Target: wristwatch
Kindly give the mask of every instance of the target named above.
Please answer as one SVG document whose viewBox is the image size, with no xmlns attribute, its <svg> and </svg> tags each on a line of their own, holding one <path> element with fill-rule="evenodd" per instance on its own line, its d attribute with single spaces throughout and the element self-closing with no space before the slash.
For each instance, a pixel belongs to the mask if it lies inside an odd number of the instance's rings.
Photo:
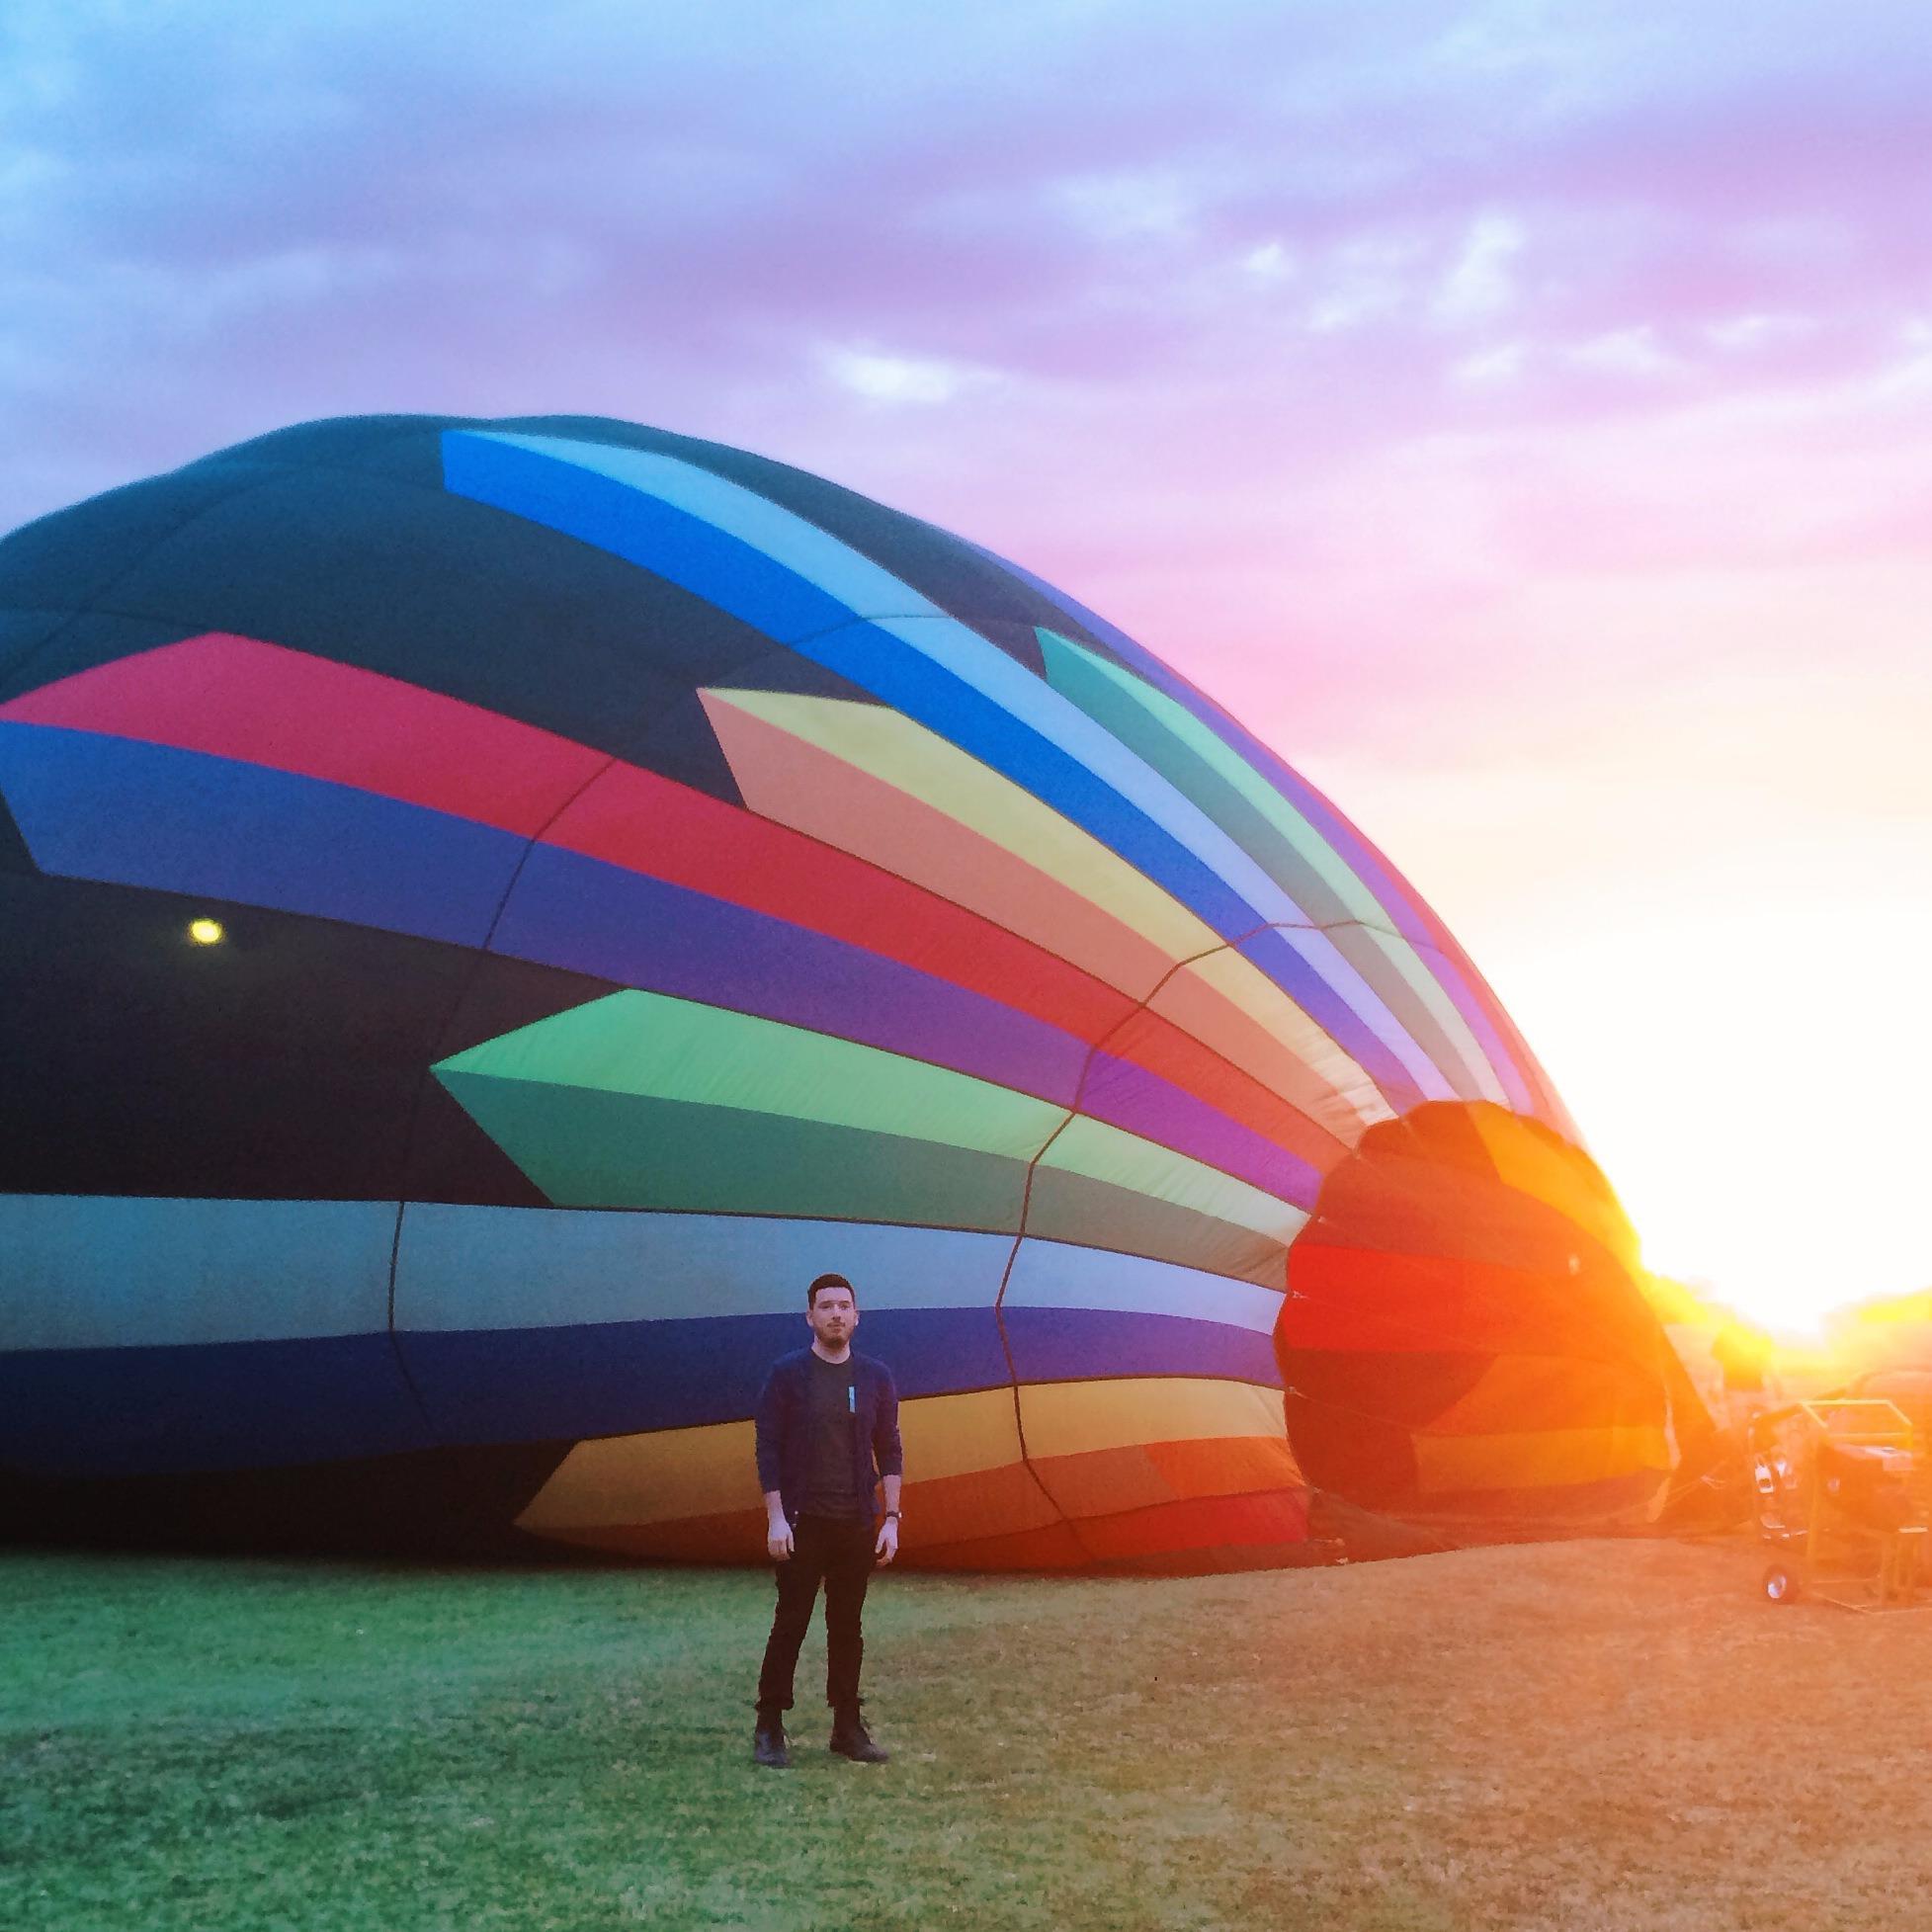
<svg viewBox="0 0 1932 1932">
<path fill-rule="evenodd" d="M 895 1520 L 900 1518 L 901 1512 L 896 1509 L 884 1511 L 884 1520 Z"/>
</svg>

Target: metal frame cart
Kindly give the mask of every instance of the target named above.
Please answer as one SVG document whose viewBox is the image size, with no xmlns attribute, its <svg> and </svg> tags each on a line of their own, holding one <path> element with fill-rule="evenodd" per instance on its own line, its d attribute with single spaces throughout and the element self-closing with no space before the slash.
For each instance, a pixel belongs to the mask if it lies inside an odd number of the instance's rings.
<svg viewBox="0 0 1932 1932">
<path fill-rule="evenodd" d="M 1805 1594 L 1854 1611 L 1932 1606 L 1923 1554 L 1928 1538 L 1924 1470 L 1915 1454 L 1912 1426 L 1899 1407 L 1881 1397 L 1825 1397 L 1784 1405 L 1752 1419 L 1748 1431 L 1751 1466 L 1758 1496 L 1760 1537 L 1777 1550 L 1760 1585 L 1768 1601 L 1787 1604 Z"/>
</svg>

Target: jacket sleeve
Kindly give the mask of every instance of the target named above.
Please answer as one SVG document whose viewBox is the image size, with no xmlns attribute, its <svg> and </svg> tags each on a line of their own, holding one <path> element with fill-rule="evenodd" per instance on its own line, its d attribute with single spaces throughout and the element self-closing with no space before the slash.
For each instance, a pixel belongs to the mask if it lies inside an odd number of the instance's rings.
<svg viewBox="0 0 1932 1932">
<path fill-rule="evenodd" d="M 758 1397 L 754 1413 L 755 1458 L 761 1494 L 781 1490 L 781 1450 L 784 1398 L 779 1368 L 775 1365 L 767 1378 Z"/>
<path fill-rule="evenodd" d="M 902 1447 L 898 1424 L 898 1395 L 890 1372 L 882 1368 L 881 1383 L 876 1403 L 873 1436 L 874 1455 L 881 1476 L 903 1474 Z"/>
</svg>

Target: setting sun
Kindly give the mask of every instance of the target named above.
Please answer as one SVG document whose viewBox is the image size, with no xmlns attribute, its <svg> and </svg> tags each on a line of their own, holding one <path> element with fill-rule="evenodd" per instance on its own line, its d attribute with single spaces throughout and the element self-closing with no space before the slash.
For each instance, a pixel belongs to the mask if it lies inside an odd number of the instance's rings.
<svg viewBox="0 0 1932 1932">
<path fill-rule="evenodd" d="M 1888 730 L 1875 693 L 1864 768 L 1849 752 L 1798 761 L 1800 697 L 1782 728 L 1667 764 L 1640 784 L 1623 770 L 1612 730 L 1569 747 L 1560 768 L 1455 773 L 1351 762 L 1319 774 L 1360 807 L 1364 823 L 1438 905 L 1536 1047 L 1640 1236 L 1647 1265 L 1777 1333 L 1815 1337 L 1830 1311 L 1932 1287 L 1932 1245 L 1922 1209 L 1928 1151 L 1923 1095 L 1932 1087 L 1932 1032 L 1909 1018 L 1925 999 L 1924 961 L 1932 955 L 1932 906 L 1903 883 L 1918 872 L 1916 825 L 1886 810 Z"/>
</svg>

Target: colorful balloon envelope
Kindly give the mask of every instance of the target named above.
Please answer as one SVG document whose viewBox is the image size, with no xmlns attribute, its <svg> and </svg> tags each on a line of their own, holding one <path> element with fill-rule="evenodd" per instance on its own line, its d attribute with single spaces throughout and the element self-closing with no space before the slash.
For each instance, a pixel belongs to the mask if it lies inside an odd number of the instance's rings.
<svg viewBox="0 0 1932 1932">
<path fill-rule="evenodd" d="M 894 1369 L 907 1450 L 907 1561 L 958 1566 L 1196 1568 L 1292 1560 L 1377 1516 L 1474 1535 L 1640 1518 L 1699 1417 L 1638 1286 L 1635 1239 L 1541 1070 L 1472 966 L 1394 871 L 1324 798 L 1187 682 L 1071 598 L 966 542 L 775 462 L 616 421 L 385 418 L 316 423 L 274 434 L 42 521 L 0 544 L 0 957 L 12 1155 L 0 1199 L 0 1513 L 16 1533 L 489 1548 L 537 1540 L 653 1557 L 756 1560 L 763 1547 L 748 1418 L 771 1359 L 804 1342 L 804 1284 L 835 1269 L 858 1286 L 861 1346 Z"/>
</svg>

